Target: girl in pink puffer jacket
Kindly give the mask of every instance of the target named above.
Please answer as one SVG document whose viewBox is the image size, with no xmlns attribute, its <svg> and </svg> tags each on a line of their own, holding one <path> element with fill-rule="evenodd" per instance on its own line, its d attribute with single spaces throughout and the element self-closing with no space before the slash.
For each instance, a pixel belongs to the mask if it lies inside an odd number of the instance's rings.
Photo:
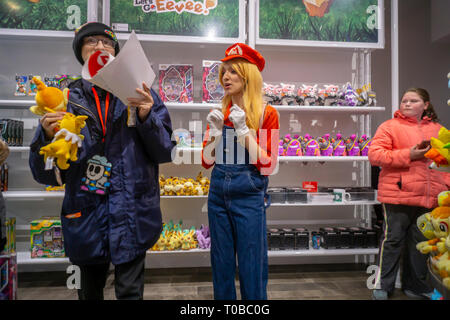
<svg viewBox="0 0 450 320">
<path fill-rule="evenodd" d="M 429 298 L 433 290 L 425 281 L 427 273 L 426 256 L 416 250 L 416 242 L 426 240 L 417 228 L 416 223 L 417 217 L 437 206 L 437 195 L 442 191 L 448 190 L 450 183 L 450 174 L 433 170 L 428 168 L 431 161 L 425 158 L 424 154 L 430 149 L 429 143 L 430 137 L 437 137 L 441 125 L 437 123 L 438 119 L 430 100 L 428 92 L 421 88 L 411 88 L 406 91 L 402 98 L 399 110 L 394 114 L 394 118 L 382 123 L 378 128 L 371 144 L 368 155 L 372 165 L 381 167 L 378 188 L 378 200 L 383 203 L 384 219 L 379 256 L 379 267 L 376 280 L 376 288 L 373 292 L 373 299 L 387 299 L 394 289 L 401 253 L 406 245 L 406 249 L 403 257 L 402 288 L 405 294 L 411 297 Z"/>
</svg>

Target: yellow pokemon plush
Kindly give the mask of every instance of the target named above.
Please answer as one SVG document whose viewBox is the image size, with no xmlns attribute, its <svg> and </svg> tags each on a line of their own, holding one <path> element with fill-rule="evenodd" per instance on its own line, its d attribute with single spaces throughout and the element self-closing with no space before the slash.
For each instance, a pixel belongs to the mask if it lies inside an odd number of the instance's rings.
<svg viewBox="0 0 450 320">
<path fill-rule="evenodd" d="M 75 161 L 77 160 L 77 151 L 80 146 L 81 148 L 81 143 L 84 138 L 84 136 L 80 134 L 81 128 L 85 127 L 85 121 L 88 116 L 76 116 L 70 113 L 66 113 L 63 119 L 59 121 L 60 130 L 56 133 L 52 143 L 42 147 L 39 153 L 44 156 L 44 162 L 49 158 L 56 158 L 57 162 L 57 166 L 61 169 L 66 169 L 70 166 L 67 162 L 68 160 Z"/>
<path fill-rule="evenodd" d="M 35 99 L 37 105 L 30 107 L 30 111 L 37 115 L 41 116 L 48 112 L 66 111 L 66 107 L 68 102 L 68 90 L 66 87 L 62 92 L 59 88 L 53 87 L 48 87 L 41 81 L 40 77 L 34 77 L 32 79 L 33 83 L 35 83 L 37 88 Z"/>
<path fill-rule="evenodd" d="M 431 148 L 424 156 L 434 161 L 432 165 L 430 166 L 431 168 L 446 172 L 450 172 L 450 131 L 443 127 L 439 131 L 438 138 L 432 137 L 430 140 Z"/>
<path fill-rule="evenodd" d="M 44 156 L 44 162 L 48 159 L 56 158 L 56 164 L 61 169 L 65 169 L 69 168 L 68 160 L 77 161 L 77 156 L 78 148 L 81 147 L 81 143 L 84 138 L 80 133 L 81 129 L 85 126 L 85 121 L 88 116 L 76 116 L 70 113 L 66 113 L 63 119 L 58 122 L 59 126 L 52 142 L 48 145 L 41 148 L 40 154 Z M 37 90 L 35 100 L 37 105 L 30 107 L 30 111 L 37 115 L 41 116 L 49 112 L 66 111 L 68 100 L 68 90 L 66 87 L 62 92 L 59 88 L 53 87 L 48 87 L 42 82 L 40 77 L 35 76 L 31 80 L 36 84 Z"/>
<path fill-rule="evenodd" d="M 430 260 L 433 272 L 441 277 L 444 286 L 450 289 L 450 233 L 449 229 L 450 221 L 450 191 L 443 191 L 438 196 L 438 201 L 439 207 L 435 208 L 431 213 L 427 213 L 419 217 L 417 221 L 417 225 L 420 230 L 428 240 L 428 241 L 419 242 L 416 247 L 420 252 L 425 254 L 430 253 L 431 257 Z"/>
<path fill-rule="evenodd" d="M 446 251 L 445 246 L 445 239 L 449 236 L 450 214 L 450 191 L 443 191 L 438 196 L 438 202 L 443 205 L 436 208 L 430 213 L 427 213 L 419 217 L 417 221 L 418 226 L 424 235 L 429 240 L 420 242 L 416 246 L 417 250 L 424 254 L 431 253 L 437 253 L 439 257 Z"/>
<path fill-rule="evenodd" d="M 448 236 L 444 242 L 445 246 L 445 250 L 446 250 L 440 257 L 432 259 L 432 263 L 433 269 L 442 279 L 444 286 L 450 290 L 450 236 Z"/>
</svg>

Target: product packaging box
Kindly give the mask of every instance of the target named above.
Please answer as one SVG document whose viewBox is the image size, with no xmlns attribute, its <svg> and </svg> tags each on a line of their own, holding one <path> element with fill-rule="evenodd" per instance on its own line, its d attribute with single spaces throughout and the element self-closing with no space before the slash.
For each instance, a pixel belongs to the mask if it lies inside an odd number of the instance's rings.
<svg viewBox="0 0 450 320">
<path fill-rule="evenodd" d="M 295 249 L 298 250 L 308 250 L 309 248 L 309 231 L 305 228 L 296 228 L 294 229 L 295 237 Z"/>
<path fill-rule="evenodd" d="M 17 257 L 15 252 L 10 254 L 0 255 L 0 300 L 17 300 Z"/>
<path fill-rule="evenodd" d="M 339 237 L 338 239 L 339 236 L 335 229 L 331 227 L 327 227 L 323 228 L 320 228 L 319 231 L 321 235 L 321 247 L 325 248 L 326 249 L 335 249 L 340 248 Z"/>
<path fill-rule="evenodd" d="M 46 258 L 65 257 L 62 229 L 61 220 L 55 217 L 44 217 L 41 219 L 35 220 L 31 222 L 31 258 Z"/>
<path fill-rule="evenodd" d="M 282 230 L 275 228 L 272 228 L 268 229 L 268 249 L 271 250 L 281 250 L 283 249 L 282 242 L 283 244 L 283 239 L 282 239 L 284 235 L 282 231 Z"/>
<path fill-rule="evenodd" d="M 303 182 L 302 183 L 302 188 L 304 189 L 308 191 L 306 192 L 318 192 L 318 182 L 316 181 L 305 181 Z"/>
<path fill-rule="evenodd" d="M 6 238 L 6 242 L 4 246 L 4 248 L 0 248 L 0 254 L 7 254 L 16 252 L 16 218 L 12 217 L 10 217 L 1 222 L 1 235 Z"/>
<path fill-rule="evenodd" d="M 283 231 L 283 235 L 282 240 L 283 238 L 282 245 L 282 249 L 287 250 L 294 250 L 295 248 L 295 233 L 293 229 L 289 228 L 283 228 L 282 231 Z"/>
<path fill-rule="evenodd" d="M 159 67 L 159 93 L 163 102 L 188 103 L 193 103 L 193 65 L 160 64 Z"/>
<path fill-rule="evenodd" d="M 203 90 L 202 101 L 204 103 L 220 103 L 224 95 L 224 90 L 221 84 L 219 78 L 219 68 L 222 61 L 203 60 L 203 67 L 202 86 Z"/>
</svg>

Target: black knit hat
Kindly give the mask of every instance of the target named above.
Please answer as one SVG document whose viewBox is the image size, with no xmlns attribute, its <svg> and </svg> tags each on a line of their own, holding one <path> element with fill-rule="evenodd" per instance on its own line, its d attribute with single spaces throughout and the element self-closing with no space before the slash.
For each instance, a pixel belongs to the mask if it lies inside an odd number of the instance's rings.
<svg viewBox="0 0 450 320">
<path fill-rule="evenodd" d="M 107 37 L 115 41 L 115 56 L 119 53 L 120 48 L 119 47 L 119 43 L 115 34 L 112 29 L 108 26 L 102 23 L 94 22 L 84 24 L 75 30 L 75 36 L 73 40 L 73 44 L 72 44 L 75 55 L 78 61 L 83 65 L 84 61 L 81 54 L 83 43 L 83 38 L 89 36 L 98 35 L 102 35 Z"/>
</svg>

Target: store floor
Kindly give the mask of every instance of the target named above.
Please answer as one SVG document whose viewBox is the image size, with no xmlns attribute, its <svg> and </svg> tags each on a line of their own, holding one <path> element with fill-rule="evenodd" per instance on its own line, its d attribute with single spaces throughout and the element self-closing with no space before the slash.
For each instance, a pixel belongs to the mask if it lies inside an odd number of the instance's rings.
<svg viewBox="0 0 450 320">
<path fill-rule="evenodd" d="M 269 266 L 268 299 L 299 300 L 371 300 L 371 291 L 367 289 L 366 282 L 369 275 L 365 271 L 367 266 L 360 264 L 348 264 L 326 265 L 305 265 Z M 149 300 L 169 299 L 186 300 L 198 299 L 203 300 L 213 299 L 213 289 L 211 279 L 211 272 L 209 268 L 185 268 L 181 269 L 146 269 L 144 299 Z M 77 291 L 67 289 L 66 285 L 67 275 L 63 272 L 52 272 L 48 273 L 19 273 L 18 300 L 64 300 L 77 299 Z M 114 277 L 112 272 L 108 278 L 105 290 L 105 300 L 115 299 L 114 290 Z M 392 299 L 397 300 L 409 299 L 397 288 Z M 235 285 L 239 288 L 238 280 Z M 239 289 L 237 298 L 240 298 Z"/>
</svg>

